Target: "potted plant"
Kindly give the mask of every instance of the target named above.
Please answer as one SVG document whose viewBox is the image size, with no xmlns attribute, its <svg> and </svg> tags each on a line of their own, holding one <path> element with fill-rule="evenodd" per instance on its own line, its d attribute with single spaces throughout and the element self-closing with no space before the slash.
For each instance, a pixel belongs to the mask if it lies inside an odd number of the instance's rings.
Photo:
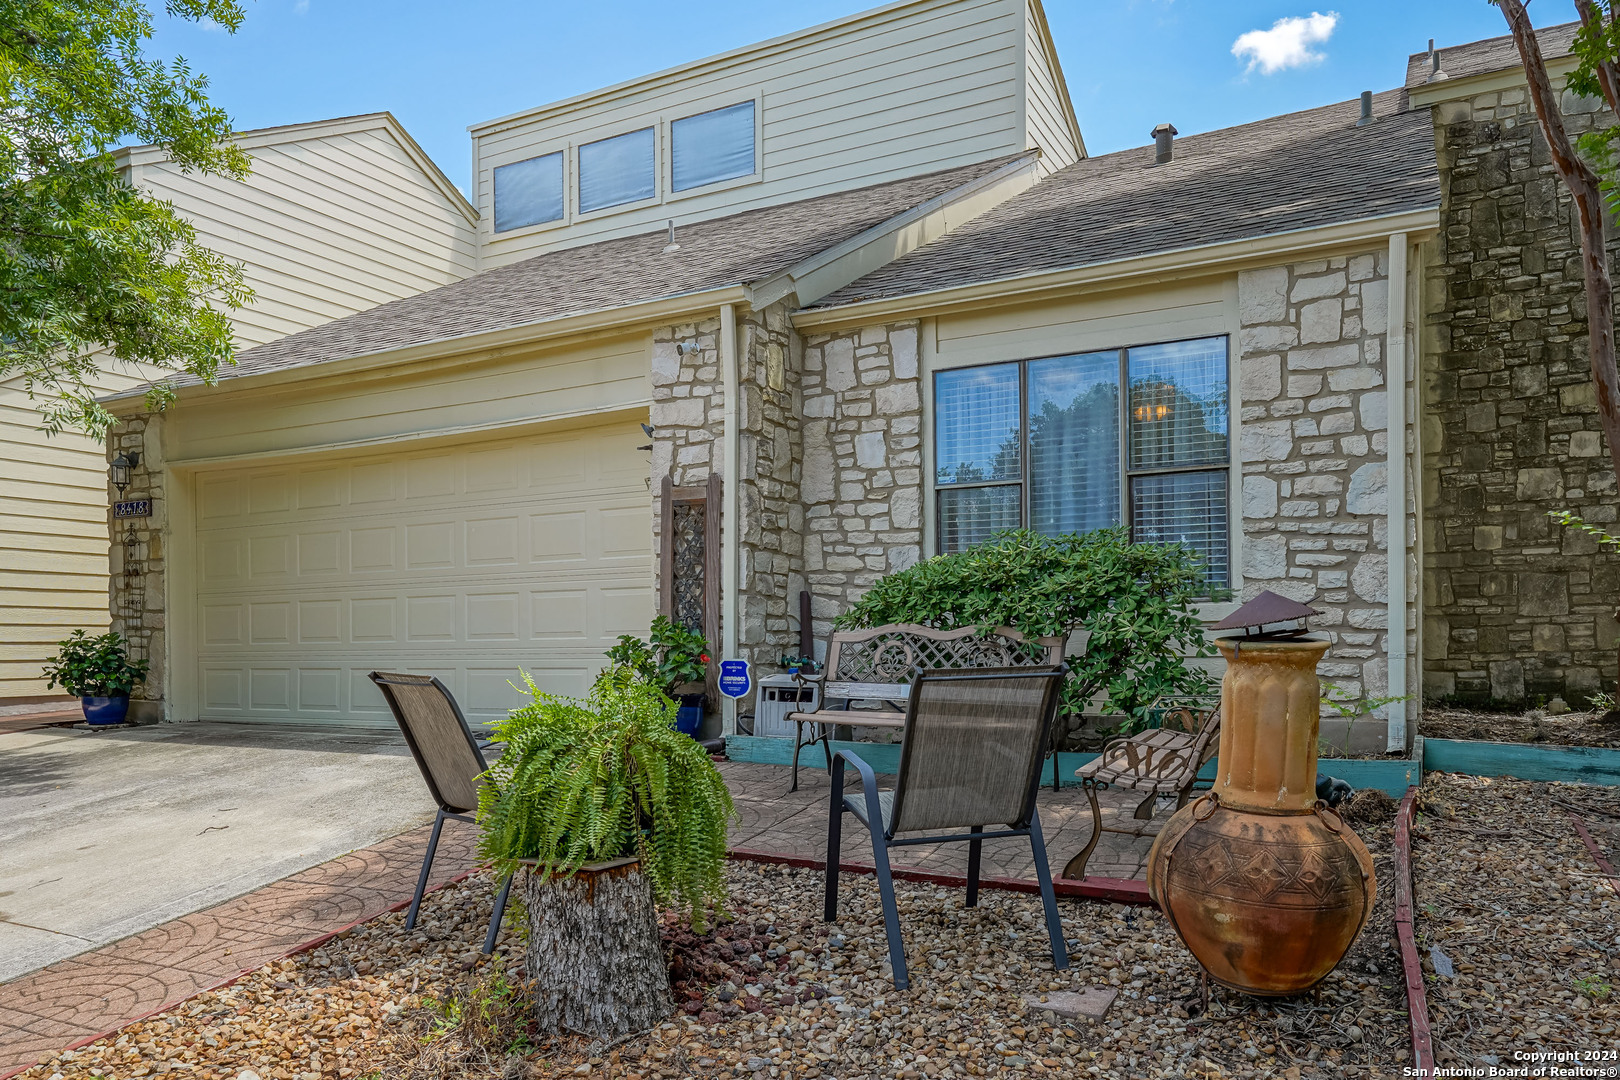
<svg viewBox="0 0 1620 1080">
<path fill-rule="evenodd" d="M 661 614 L 652 621 L 649 643 L 634 635 L 622 635 L 606 655 L 617 666 L 630 668 L 639 678 L 655 685 L 680 704 L 675 723 L 676 730 L 693 737 L 698 733 L 707 704 L 703 683 L 710 660 L 705 637 L 676 623 Z"/>
<path fill-rule="evenodd" d="M 723 902 L 726 830 L 734 808 L 724 781 L 700 745 L 671 729 L 675 703 L 633 668 L 618 665 L 601 674 L 585 700 L 546 695 L 524 676 L 533 701 L 494 726 L 506 749 L 486 777 L 479 808 L 480 851 L 500 872 L 519 872 L 528 920 L 527 972 L 535 988 L 536 1019 L 547 1031 L 573 1030 L 606 1040 L 649 1029 L 672 1007 L 655 904 L 675 905 L 701 927 L 709 911 Z"/>
<path fill-rule="evenodd" d="M 83 630 L 78 630 L 59 643 L 57 654 L 46 661 L 42 671 L 52 689 L 59 686 L 79 698 L 86 721 L 94 726 L 124 723 L 128 710 L 130 693 L 135 686 L 143 682 L 150 668 L 147 661 L 133 661 L 128 658 L 128 642 L 116 631 L 90 638 Z"/>
</svg>

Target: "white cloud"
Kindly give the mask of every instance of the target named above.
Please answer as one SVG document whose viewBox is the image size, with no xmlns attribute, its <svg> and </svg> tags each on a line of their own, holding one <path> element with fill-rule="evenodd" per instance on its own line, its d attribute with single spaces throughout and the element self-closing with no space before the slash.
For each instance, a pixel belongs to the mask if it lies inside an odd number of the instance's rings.
<svg viewBox="0 0 1620 1080">
<path fill-rule="evenodd" d="M 1277 20 L 1269 30 L 1251 30 L 1238 37 L 1231 47 L 1234 56 L 1248 61 L 1247 71 L 1258 69 L 1265 75 L 1322 61 L 1324 54 L 1311 47 L 1327 42 L 1340 18 L 1337 12 L 1319 13 L 1314 11 L 1308 16 L 1287 17 Z"/>
<path fill-rule="evenodd" d="M 309 7 L 309 0 L 295 0 L 293 10 L 295 14 L 302 14 L 306 13 Z"/>
</svg>

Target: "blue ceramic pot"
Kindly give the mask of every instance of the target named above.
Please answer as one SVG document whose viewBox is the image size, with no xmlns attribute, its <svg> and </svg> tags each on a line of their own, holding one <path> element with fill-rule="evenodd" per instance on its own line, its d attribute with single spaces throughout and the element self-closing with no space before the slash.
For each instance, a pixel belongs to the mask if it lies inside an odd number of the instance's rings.
<svg viewBox="0 0 1620 1080">
<path fill-rule="evenodd" d="M 679 695 L 680 705 L 674 725 L 674 729 L 689 736 L 695 737 L 700 729 L 704 715 L 706 702 L 704 694 Z"/>
<path fill-rule="evenodd" d="M 130 700 L 128 694 L 110 697 L 92 696 L 81 697 L 81 705 L 86 721 L 92 725 L 110 725 L 123 723 L 126 718 Z"/>
</svg>

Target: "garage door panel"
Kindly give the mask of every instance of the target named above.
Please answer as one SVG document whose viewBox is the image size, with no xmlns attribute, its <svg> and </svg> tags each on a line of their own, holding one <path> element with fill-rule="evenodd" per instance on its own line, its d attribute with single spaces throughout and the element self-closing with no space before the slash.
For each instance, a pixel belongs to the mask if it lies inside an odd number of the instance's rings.
<svg viewBox="0 0 1620 1080">
<path fill-rule="evenodd" d="M 198 477 L 197 549 L 202 556 L 196 609 L 202 628 L 198 665 L 203 715 L 223 718 L 391 721 L 385 703 L 366 675 L 377 668 L 437 674 L 457 695 L 471 719 L 498 720 L 524 699 L 510 686 L 525 669 L 550 693 L 584 694 L 618 634 L 644 632 L 653 610 L 650 498 L 640 432 L 632 426 L 607 432 L 589 430 L 545 439 L 510 440 L 414 454 L 326 459 Z"/>
</svg>

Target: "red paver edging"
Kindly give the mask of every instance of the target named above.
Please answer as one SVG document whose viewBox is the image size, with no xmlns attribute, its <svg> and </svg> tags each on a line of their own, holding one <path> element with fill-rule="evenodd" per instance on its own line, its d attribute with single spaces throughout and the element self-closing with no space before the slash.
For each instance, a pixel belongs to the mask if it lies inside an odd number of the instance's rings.
<svg viewBox="0 0 1620 1080">
<path fill-rule="evenodd" d="M 1414 904 L 1411 852 L 1411 830 L 1418 787 L 1408 787 L 1397 811 L 1394 850 L 1395 883 L 1394 904 L 1394 921 L 1403 967 L 1411 1028 L 1413 1065 L 1417 1076 L 1433 1076 L 1435 1064 L 1424 979 L 1416 944 L 1413 918 Z"/>
<path fill-rule="evenodd" d="M 1090 877 L 1080 880 L 1057 878 L 1052 882 L 1057 896 L 1138 904 L 1152 904 L 1146 883 L 1142 881 L 1113 878 Z M 783 865 L 811 869 L 823 869 L 824 860 L 782 853 L 733 847 L 728 856 L 741 861 Z M 964 875 L 942 873 L 893 865 L 890 873 L 895 879 L 921 882 L 950 887 L 966 888 L 967 880 Z M 980 887 L 1023 893 L 1039 893 L 1039 884 L 1035 880 L 1004 877 L 980 877 Z M 873 864 L 845 861 L 840 863 L 839 870 L 844 873 L 876 874 Z"/>
<path fill-rule="evenodd" d="M 257 960 L 253 966 L 240 968 L 157 1006 L 119 1019 L 115 1025 L 94 1033 L 80 1036 L 53 1050 L 36 1055 L 33 1060 L 12 1065 L 0 1064 L 0 1080 L 6 1080 L 34 1067 L 55 1054 L 80 1048 L 110 1036 L 130 1025 L 171 1010 L 200 995 L 226 987 L 259 970 L 267 964 L 315 949 L 355 927 L 389 913 L 403 910 L 411 904 L 408 891 L 404 897 L 377 909 L 363 912 L 359 917 Z M 430 893 L 465 880 L 478 872 L 481 866 L 474 866 L 451 877 L 432 883 L 426 891 Z M 73 958 L 77 959 L 116 951 L 131 939 L 124 939 Z M 238 903 L 244 898 L 240 898 L 196 914 L 201 915 Z M 255 892 L 266 891 L 276 888 L 282 882 L 274 882 Z M 3 986 L 10 986 L 33 977 L 34 972 Z M 414 890 L 414 868 L 406 887 Z M 375 847 L 381 847 L 397 841 L 397 837 Z M 155 969 L 158 965 L 148 963 L 147 967 Z M 450 854 L 441 848 L 441 855 Z M 160 924 L 158 929 L 169 924 Z"/>
</svg>

